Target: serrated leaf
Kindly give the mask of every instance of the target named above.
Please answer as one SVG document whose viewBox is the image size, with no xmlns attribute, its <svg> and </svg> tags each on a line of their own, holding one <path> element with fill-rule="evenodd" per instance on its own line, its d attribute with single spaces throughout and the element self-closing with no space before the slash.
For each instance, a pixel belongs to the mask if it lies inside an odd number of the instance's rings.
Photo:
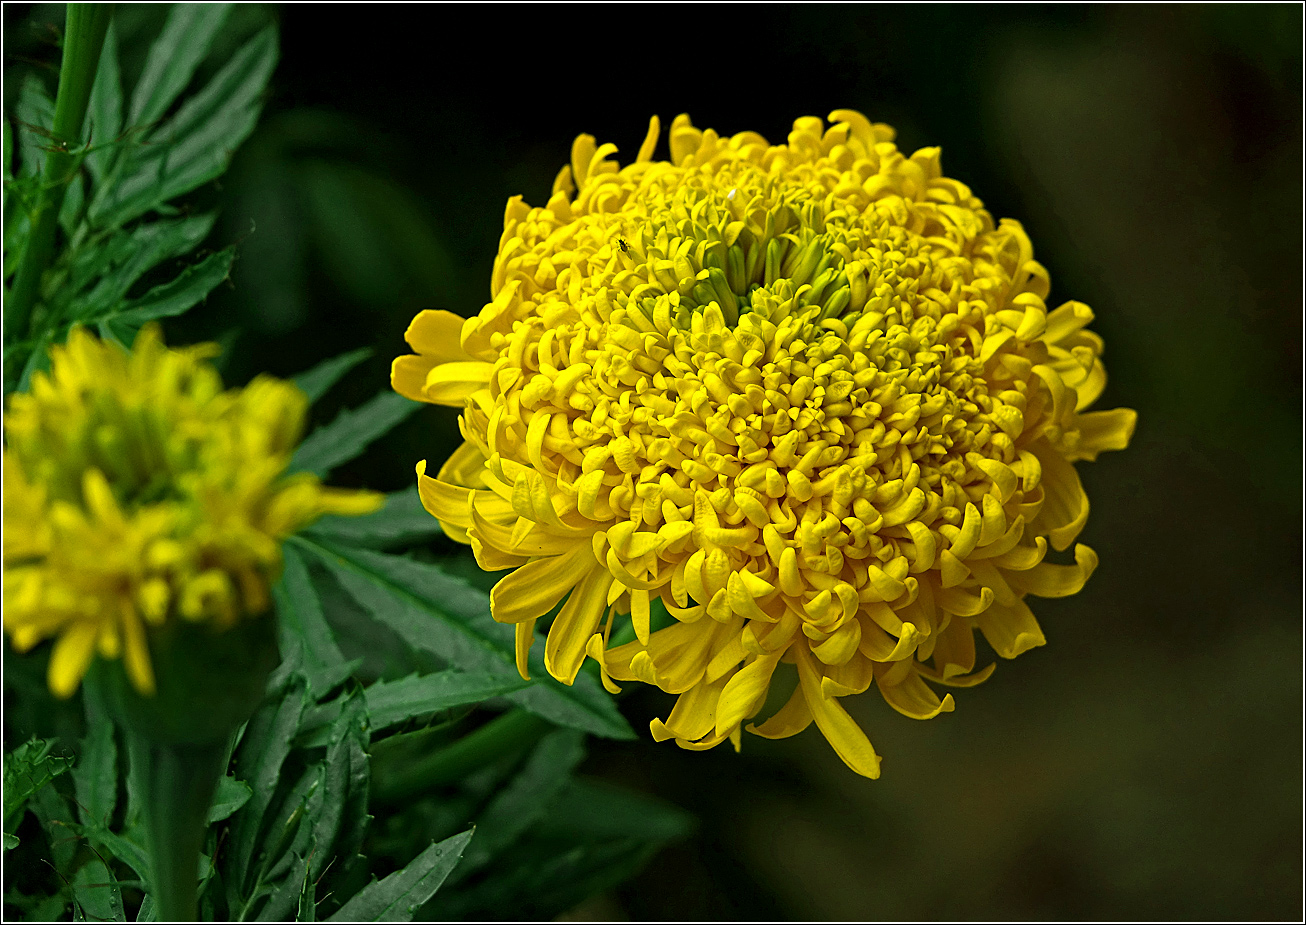
<svg viewBox="0 0 1306 925">
<path fill-rule="evenodd" d="M 146 125 L 158 120 L 188 85 L 195 71 L 210 49 L 231 8 L 232 4 L 176 4 L 171 8 L 161 33 L 150 49 L 141 75 L 133 92 L 129 120 L 131 125 Z"/>
<path fill-rule="evenodd" d="M 73 879 L 73 896 L 84 917 L 83 921 L 125 921 L 125 917 L 120 886 L 110 870 L 99 858 L 93 858 L 79 869 Z"/>
<path fill-rule="evenodd" d="M 105 199 L 97 201 L 90 212 L 93 224 L 116 227 L 219 176 L 226 168 L 232 155 L 254 128 L 261 108 L 260 98 L 277 61 L 277 28 L 270 25 L 242 46 L 203 89 L 185 102 L 174 117 L 151 134 L 147 143 L 133 150 L 128 170 Z"/>
<path fill-rule="evenodd" d="M 304 881 L 311 879 L 309 872 L 309 858 L 292 851 L 292 861 L 288 872 L 277 886 L 272 889 L 266 902 L 256 917 L 255 921 L 285 921 L 291 909 L 296 908 L 302 895 Z"/>
<path fill-rule="evenodd" d="M 145 842 L 146 838 L 143 828 L 138 826 L 121 835 L 115 833 L 102 825 L 82 830 L 87 838 L 96 845 L 108 850 L 116 858 L 131 867 L 142 882 L 148 882 L 152 874 L 152 867 Z"/>
<path fill-rule="evenodd" d="M 244 782 L 228 776 L 224 776 L 219 781 L 206 821 L 211 824 L 224 820 L 233 814 L 248 802 L 252 794 L 251 788 Z"/>
<path fill-rule="evenodd" d="M 66 235 L 71 236 L 75 229 L 85 202 L 85 182 L 82 174 L 78 173 L 72 177 L 67 186 L 57 219 L 60 227 Z"/>
<path fill-rule="evenodd" d="M 280 581 L 272 589 L 279 619 L 283 658 L 287 655 L 292 644 L 303 646 L 303 667 L 308 677 L 310 689 L 319 697 L 329 689 L 327 678 L 335 678 L 335 670 L 346 663 L 323 613 L 320 600 L 314 587 L 302 556 L 290 545 L 283 547 L 283 571 Z"/>
<path fill-rule="evenodd" d="M 87 130 L 84 135 L 90 146 L 84 162 L 93 181 L 98 185 L 105 175 L 119 147 L 118 137 L 122 129 L 123 98 L 118 56 L 118 43 L 114 24 L 110 22 L 103 44 L 89 103 L 87 118 Z"/>
<path fill-rule="evenodd" d="M 54 101 L 48 93 L 43 82 L 34 74 L 29 74 L 21 86 L 15 108 L 15 114 L 18 124 L 19 177 L 40 177 L 44 163 L 45 149 L 51 142 L 49 133 L 53 125 L 54 111 Z"/>
<path fill-rule="evenodd" d="M 215 219 L 214 213 L 173 221 L 159 221 L 140 225 L 128 234 L 119 249 L 123 258 L 121 263 L 107 270 L 91 290 L 74 298 L 68 308 L 67 315 L 72 320 L 97 319 L 122 310 L 120 304 L 133 284 L 162 261 L 182 255 L 194 249 L 208 235 Z M 154 295 L 160 287 L 156 287 L 149 295 Z"/>
<path fill-rule="evenodd" d="M 13 178 L 12 168 L 13 164 L 13 133 L 8 116 L 4 117 L 0 126 L 2 130 L 2 149 L 3 171 L 3 179 L 7 185 Z"/>
<path fill-rule="evenodd" d="M 55 744 L 54 740 L 42 740 L 34 737 L 10 753 L 5 755 L 3 761 L 3 783 L 4 829 L 12 833 L 16 828 L 27 802 L 57 776 L 73 766 L 74 758 L 54 754 L 52 750 Z"/>
<path fill-rule="evenodd" d="M 352 517 L 329 515 L 321 518 L 304 531 L 306 535 L 329 542 L 380 549 L 409 545 L 444 533 L 439 523 L 424 507 L 415 486 L 389 494 L 382 508 L 370 514 Z"/>
<path fill-rule="evenodd" d="M 67 877 L 71 875 L 70 866 L 77 852 L 79 841 L 77 834 L 81 828 L 75 823 L 72 811 L 67 801 L 57 788 L 52 786 L 42 786 L 30 800 L 30 806 L 45 832 L 52 849 L 52 857 L 56 870 Z"/>
<path fill-rule="evenodd" d="M 305 868 L 298 904 L 297 902 L 295 922 L 314 922 L 316 909 L 316 883 L 309 875 Z"/>
<path fill-rule="evenodd" d="M 420 404 L 388 390 L 381 392 L 354 410 L 344 409 L 331 423 L 315 429 L 301 444 L 291 462 L 291 470 L 307 470 L 323 478 L 336 467 L 357 457 L 371 444 L 421 408 Z"/>
<path fill-rule="evenodd" d="M 157 286 L 140 298 L 125 304 L 121 310 L 104 319 L 116 325 L 126 326 L 134 330 L 152 320 L 180 315 L 201 301 L 228 276 L 234 257 L 234 247 L 229 247 L 189 266 L 174 280 Z"/>
<path fill-rule="evenodd" d="M 572 778 L 562 789 L 538 828 L 539 834 L 546 837 L 589 842 L 630 837 L 649 841 L 665 842 L 684 837 L 693 831 L 695 818 L 680 808 L 655 797 L 596 780 Z"/>
<path fill-rule="evenodd" d="M 432 845 L 402 870 L 390 875 L 383 880 L 370 883 L 328 920 L 335 922 L 364 921 L 410 921 L 414 912 L 435 894 L 458 862 L 473 834 L 470 830 Z"/>
<path fill-rule="evenodd" d="M 85 825 L 108 825 L 116 806 L 119 778 L 117 761 L 118 753 L 113 720 L 106 709 L 98 692 L 93 686 L 87 685 L 83 691 L 88 733 L 81 741 L 81 755 L 72 773 L 82 820 Z"/>
<path fill-rule="evenodd" d="M 52 332 L 47 330 L 34 343 L 23 366 L 22 371 L 15 389 L 20 392 L 25 392 L 29 389 L 32 378 L 37 372 L 47 372 L 50 368 L 50 359 L 48 349 L 54 338 Z"/>
<path fill-rule="evenodd" d="M 364 690 L 369 730 L 374 733 L 417 716 L 477 703 L 520 690 L 531 683 L 517 677 L 508 677 L 501 673 L 465 672 L 449 670 L 431 675 L 413 675 L 394 682 L 377 681 Z M 332 733 L 330 725 L 343 707 L 340 701 L 320 706 L 306 717 L 298 744 L 305 748 L 324 745 Z"/>
<path fill-rule="evenodd" d="M 523 768 L 508 785 L 499 791 L 477 820 L 477 839 L 471 846 L 457 872 L 459 880 L 486 864 L 499 852 L 509 846 L 541 818 L 565 786 L 572 772 L 585 755 L 582 734 L 574 730 L 556 730 L 545 737 L 535 748 Z"/>
<path fill-rule="evenodd" d="M 283 765 L 308 702 L 307 683 L 302 675 L 292 674 L 286 680 L 283 688 L 268 699 L 250 719 L 235 755 L 234 776 L 249 783 L 252 793 L 251 798 L 238 812 L 232 825 L 227 856 L 233 865 L 233 875 L 226 880 L 228 891 L 243 894 L 246 876 L 257 845 L 264 817 L 274 795 Z"/>
<path fill-rule="evenodd" d="M 372 355 L 372 348 L 360 348 L 326 360 L 293 378 L 294 384 L 307 395 L 310 403 L 317 401 L 347 373 Z"/>
<path fill-rule="evenodd" d="M 352 861 L 356 857 L 373 817 L 367 813 L 370 791 L 371 765 L 367 751 L 370 737 L 364 723 L 351 724 L 344 739 L 346 759 L 348 763 L 347 795 L 342 805 L 340 828 L 334 852 L 336 863 L 335 871 L 338 877 L 344 877 Z"/>
<path fill-rule="evenodd" d="M 416 649 L 428 651 L 467 671 L 489 671 L 504 675 L 515 675 L 514 627 L 495 622 L 489 612 L 488 596 L 445 573 L 439 566 L 387 554 L 314 542 L 301 536 L 289 541 L 314 554 L 331 569 L 347 592 L 374 616 Z M 570 687 L 549 676 L 543 665 L 542 645 L 532 648 L 530 664 L 534 684 L 508 696 L 509 701 L 554 723 L 616 739 L 632 739 L 636 736 L 598 681 L 585 672 Z"/>
</svg>

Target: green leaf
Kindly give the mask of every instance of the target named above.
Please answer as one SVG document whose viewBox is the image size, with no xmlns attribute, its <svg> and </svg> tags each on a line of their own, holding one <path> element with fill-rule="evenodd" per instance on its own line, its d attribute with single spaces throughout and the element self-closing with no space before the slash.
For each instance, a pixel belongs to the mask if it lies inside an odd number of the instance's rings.
<svg viewBox="0 0 1306 925">
<path fill-rule="evenodd" d="M 296 922 L 314 922 L 316 909 L 316 883 L 309 875 L 305 868 L 295 919 Z"/>
<path fill-rule="evenodd" d="M 119 146 L 118 137 L 122 129 L 122 116 L 123 99 L 118 56 L 118 43 L 115 28 L 111 21 L 102 48 L 95 81 L 92 88 L 87 117 L 88 126 L 85 134 L 90 146 L 84 162 L 94 183 L 98 186 L 107 172 Z"/>
<path fill-rule="evenodd" d="M 174 280 L 155 287 L 140 298 L 125 304 L 122 311 L 114 313 L 106 319 L 113 324 L 137 328 L 151 320 L 180 315 L 202 300 L 228 276 L 234 257 L 234 246 L 215 253 L 188 267 Z"/>
<path fill-rule="evenodd" d="M 128 124 L 136 126 L 149 124 L 161 118 L 176 99 L 187 87 L 195 71 L 210 49 L 231 8 L 231 4 L 176 4 L 171 8 L 161 34 L 151 47 L 142 73 L 133 93 Z"/>
<path fill-rule="evenodd" d="M 52 740 L 42 740 L 34 737 L 5 756 L 3 762 L 3 783 L 4 829 L 12 833 L 16 829 L 28 801 L 57 776 L 68 770 L 74 764 L 75 759 L 51 753 L 56 742 Z"/>
<path fill-rule="evenodd" d="M 327 693 L 329 680 L 334 678 L 336 669 L 345 664 L 345 660 L 325 619 L 317 592 L 313 585 L 303 558 L 294 547 L 287 545 L 283 547 L 283 571 L 280 581 L 273 587 L 273 595 L 278 613 L 283 657 L 287 656 L 291 645 L 303 645 L 304 670 L 308 676 L 310 690 L 317 696 Z"/>
<path fill-rule="evenodd" d="M 650 841 L 667 842 L 684 837 L 692 832 L 696 824 L 692 815 L 661 799 L 596 780 L 574 778 L 566 783 L 538 830 L 542 836 L 589 842 L 627 837 Z"/>
<path fill-rule="evenodd" d="M 536 747 L 523 768 L 506 787 L 499 791 L 477 820 L 477 837 L 459 868 L 456 879 L 461 879 L 487 863 L 497 854 L 515 841 L 542 817 L 566 784 L 572 772 L 584 757 L 583 736 L 575 730 L 557 730 L 544 738 Z"/>
<path fill-rule="evenodd" d="M 72 235 L 80 218 L 81 212 L 85 203 L 85 182 L 83 176 L 79 173 L 72 177 L 67 186 L 57 219 L 59 225 L 67 236 Z"/>
<path fill-rule="evenodd" d="M 518 677 L 509 677 L 501 673 L 465 672 L 450 670 L 430 675 L 413 675 L 394 682 L 377 681 L 364 690 L 369 729 L 373 733 L 421 715 L 473 704 L 520 690 L 531 683 Z M 306 717 L 298 745 L 312 747 L 325 744 L 331 732 L 329 725 L 342 708 L 341 700 L 317 708 Z"/>
<path fill-rule="evenodd" d="M 309 868 L 309 858 L 292 851 L 292 861 L 287 874 L 271 892 L 268 900 L 256 917 L 255 921 L 285 921 L 292 908 L 296 908 L 303 895 L 303 884 L 311 879 Z"/>
<path fill-rule="evenodd" d="M 473 834 L 470 830 L 438 843 L 434 843 L 402 870 L 390 875 L 381 881 L 374 881 L 364 888 L 328 920 L 335 922 L 364 921 L 410 921 L 414 912 L 435 894 L 458 862 Z"/>
<path fill-rule="evenodd" d="M 16 386 L 16 391 L 23 392 L 28 391 L 33 376 L 38 372 L 48 372 L 50 366 L 49 347 L 55 338 L 52 331 L 48 330 L 36 340 L 31 349 L 22 368 L 22 372 Z"/>
<path fill-rule="evenodd" d="M 597 781 L 570 778 L 550 802 L 540 820 L 507 849 L 497 852 L 491 864 L 463 883 L 448 885 L 421 913 L 427 920 L 501 919 L 506 918 L 549 920 L 574 907 L 580 901 L 611 888 L 637 872 L 666 844 L 691 832 L 695 822 L 689 814 L 656 798 Z M 481 838 L 485 825 L 477 825 L 477 839 Z"/>
<path fill-rule="evenodd" d="M 20 842 L 16 836 L 7 833 L 3 833 L 3 845 L 5 850 L 9 850 L 18 846 Z"/>
<path fill-rule="evenodd" d="M 3 172 L 3 179 L 7 185 L 13 178 L 12 168 L 13 164 L 13 149 L 14 145 L 13 132 L 7 115 L 2 121 L 2 149 Z"/>
<path fill-rule="evenodd" d="M 45 151 L 51 144 L 50 132 L 53 126 L 54 110 L 54 101 L 49 95 L 43 82 L 34 74 L 29 74 L 21 86 L 15 108 L 15 115 L 18 123 L 19 177 L 39 178 L 44 163 Z"/>
<path fill-rule="evenodd" d="M 514 627 L 495 622 L 489 612 L 488 596 L 449 575 L 438 566 L 388 554 L 324 544 L 294 536 L 288 541 L 315 554 L 331 569 L 347 592 L 374 616 L 416 649 L 428 651 L 467 671 L 489 671 L 503 675 L 515 675 Z M 534 684 L 507 697 L 511 702 L 552 722 L 614 739 L 632 739 L 636 736 L 598 681 L 585 672 L 570 687 L 549 676 L 543 665 L 542 644 L 532 647 L 530 666 Z"/>
<path fill-rule="evenodd" d="M 82 820 L 86 825 L 108 825 L 116 806 L 119 780 L 114 722 L 107 710 L 97 689 L 87 684 L 83 691 L 88 733 L 81 741 L 81 756 L 72 773 Z"/>
<path fill-rule="evenodd" d="M 81 828 L 75 823 L 72 811 L 64 797 L 55 786 L 42 786 L 31 799 L 30 806 L 45 832 L 52 849 L 52 857 L 56 870 L 65 876 L 71 876 L 71 865 L 76 854 L 79 842 L 77 836 Z M 6 812 L 10 806 L 6 799 Z"/>
<path fill-rule="evenodd" d="M 306 535 L 328 542 L 379 549 L 404 546 L 442 534 L 439 522 L 424 508 L 415 485 L 389 494 L 382 508 L 370 514 L 352 517 L 329 515 L 321 518 L 304 531 Z"/>
<path fill-rule="evenodd" d="M 91 219 L 98 226 L 115 226 L 126 222 L 219 176 L 227 167 L 234 152 L 254 128 L 261 108 L 260 99 L 277 61 L 277 28 L 272 24 L 242 46 L 203 89 L 185 102 L 174 117 L 151 134 L 147 143 L 133 150 L 129 169 L 106 197 L 92 206 Z"/>
<path fill-rule="evenodd" d="M 148 882 L 152 874 L 152 867 L 146 845 L 146 837 L 143 827 L 137 826 L 120 836 L 101 825 L 82 830 L 87 838 L 95 844 L 108 850 L 119 860 L 131 867 L 142 882 Z"/>
<path fill-rule="evenodd" d="M 386 389 L 356 409 L 345 409 L 329 424 L 316 429 L 301 444 L 291 462 L 291 470 L 307 470 L 324 478 L 334 468 L 357 457 L 374 441 L 385 434 L 422 407 L 421 403 L 415 402 Z"/>
<path fill-rule="evenodd" d="M 234 776 L 247 782 L 252 792 L 250 800 L 238 811 L 232 824 L 227 857 L 232 858 L 233 874 L 226 882 L 228 890 L 243 895 L 246 878 L 265 815 L 273 798 L 282 768 L 308 702 L 307 683 L 302 675 L 291 673 L 285 680 L 283 687 L 272 694 L 249 721 L 235 754 Z"/>
<path fill-rule="evenodd" d="M 308 396 L 310 403 L 318 400 L 346 374 L 360 363 L 370 357 L 373 352 L 370 348 L 360 348 L 323 361 L 293 378 L 294 383 Z"/>
<path fill-rule="evenodd" d="M 225 775 L 219 782 L 208 816 L 207 821 L 211 824 L 224 820 L 233 814 L 246 804 L 252 795 L 252 789 L 244 782 Z"/>
<path fill-rule="evenodd" d="M 120 264 L 104 274 L 90 291 L 73 299 L 66 313 L 70 320 L 98 319 L 120 309 L 120 303 L 135 282 L 148 271 L 163 261 L 190 252 L 205 238 L 211 229 L 215 218 L 213 213 L 186 219 L 142 224 L 127 234 L 118 249 L 124 258 Z M 158 286 L 150 294 L 157 292 Z"/>
<path fill-rule="evenodd" d="M 125 917 L 120 886 L 110 870 L 99 858 L 93 858 L 79 869 L 73 879 L 73 897 L 83 916 L 85 921 L 125 921 Z"/>
<path fill-rule="evenodd" d="M 353 715 L 347 718 L 345 745 L 345 758 L 348 764 L 347 794 L 342 806 L 339 832 L 334 850 L 335 860 L 333 879 L 337 882 L 345 878 L 358 853 L 373 817 L 367 811 L 369 805 L 371 765 L 368 753 L 369 737 L 364 710 L 361 723 Z"/>
</svg>

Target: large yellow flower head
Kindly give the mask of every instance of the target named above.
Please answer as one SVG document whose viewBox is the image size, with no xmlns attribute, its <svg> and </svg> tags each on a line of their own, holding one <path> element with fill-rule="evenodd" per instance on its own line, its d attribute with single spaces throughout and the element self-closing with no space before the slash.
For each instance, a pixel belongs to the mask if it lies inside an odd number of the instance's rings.
<svg viewBox="0 0 1306 925">
<path fill-rule="evenodd" d="M 155 327 L 146 327 L 130 352 L 75 328 L 66 345 L 52 348 L 50 374 L 37 373 L 28 393 L 13 395 L 4 418 L 4 627 L 20 652 L 49 637 L 58 637 L 49 666 L 49 684 L 56 694 L 67 697 L 76 689 L 95 653 L 122 660 L 134 687 L 149 695 L 155 687 L 145 627 L 175 620 L 212 623 L 223 629 L 268 610 L 270 585 L 281 572 L 281 540 L 323 513 L 361 514 L 380 506 L 379 494 L 325 489 L 313 474 L 284 475 L 303 425 L 308 400 L 293 384 L 259 376 L 244 389 L 224 391 L 218 372 L 205 360 L 217 351 L 213 345 L 168 350 Z"/>
<path fill-rule="evenodd" d="M 548 632 L 544 662 L 553 676 L 570 683 L 588 654 L 614 679 L 645 681 L 680 697 L 667 720 L 652 722 L 653 735 L 696 750 L 739 739 L 741 724 L 759 713 L 779 663 L 796 663 L 799 684 L 787 704 L 751 731 L 770 737 L 791 736 L 814 721 L 850 768 L 877 777 L 880 758 L 837 700 L 876 685 L 891 706 L 910 717 L 929 718 L 954 707 L 925 682 L 962 687 L 980 682 L 972 631 L 979 629 L 1000 656 L 1013 657 L 1045 640 L 1025 597 L 1070 595 L 1080 589 L 1098 562 L 1091 548 L 1076 544 L 1071 565 L 1044 561 L 1049 549 L 1068 549 L 1086 522 L 1088 503 L 1072 463 L 1127 444 L 1136 418 L 1131 410 L 1083 413 L 1104 388 L 1100 338 L 1084 329 L 1092 312 L 1075 301 L 1048 312 L 1049 278 L 1017 221 L 995 222 L 965 185 L 941 174 L 939 148 L 902 155 L 889 128 L 842 109 L 829 119 L 799 118 L 783 146 L 748 131 L 726 139 L 679 116 L 670 128 L 671 161 L 654 161 L 656 117 L 635 162 L 623 168 L 607 158 L 617 150 L 582 134 L 544 209 L 510 199 L 491 287 L 493 301 L 467 322 L 447 312 L 421 312 L 406 335 L 416 354 L 395 361 L 392 382 L 407 397 L 461 407 L 464 442 L 434 480 L 418 465 L 421 498 L 450 534 L 469 541 L 484 569 L 517 568 L 493 589 L 495 619 L 516 624 L 521 670 L 536 621 L 565 599 Z M 633 620 L 635 640 L 609 648 L 615 616 Z M 650 633 L 650 608 L 657 598 L 675 621 Z"/>
</svg>

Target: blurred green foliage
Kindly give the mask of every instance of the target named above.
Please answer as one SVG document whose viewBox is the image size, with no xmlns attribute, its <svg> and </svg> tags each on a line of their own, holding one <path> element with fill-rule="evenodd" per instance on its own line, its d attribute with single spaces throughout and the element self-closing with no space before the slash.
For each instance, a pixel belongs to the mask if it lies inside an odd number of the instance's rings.
<svg viewBox="0 0 1306 925">
<path fill-rule="evenodd" d="M 483 305 L 507 196 L 542 204 L 576 134 L 588 131 L 633 157 L 650 116 L 690 112 L 698 125 L 783 137 L 792 118 L 848 105 L 897 127 L 902 148 L 942 144 L 946 171 L 972 186 L 996 215 L 1021 219 L 1053 279 L 1051 305 L 1072 297 L 1094 306 L 1111 379 L 1099 407 L 1128 405 L 1141 413 L 1133 447 L 1079 468 L 1094 509 L 1085 536 L 1103 563 L 1084 593 L 1037 609 L 1049 641 L 960 698 L 956 714 L 912 725 L 869 695 L 852 707 L 885 759 L 880 782 L 851 777 L 813 731 L 783 743 L 746 738 L 743 756 L 616 741 L 595 745 L 580 769 L 669 799 L 700 817 L 697 837 L 662 851 L 636 881 L 580 906 L 577 916 L 651 918 L 1296 918 L 1302 909 L 1301 527 L 1301 7 L 1205 6 L 610 8 L 601 17 L 553 8 L 464 8 L 442 38 L 425 26 L 430 10 L 278 7 L 284 47 L 262 122 L 222 183 L 212 248 L 240 241 L 230 284 L 168 330 L 177 343 L 240 330 L 225 359 L 229 378 L 295 373 L 323 357 L 370 346 L 375 353 L 314 411 L 322 424 L 377 393 L 414 312 L 432 306 L 471 315 Z M 426 407 L 336 474 L 339 482 L 391 491 L 410 487 L 418 458 L 436 465 L 459 441 L 453 411 Z M 5 5 L 6 92 L 53 60 L 45 9 Z M 151 8 L 124 5 L 123 55 L 159 28 Z M 636 728 L 669 709 L 669 697 L 641 689 L 622 704 Z M 648 19 L 686 16 L 688 49 L 666 50 L 651 36 Z M 523 872 L 550 856 L 547 832 L 515 849 Z M 421 838 L 454 833 L 448 809 L 431 802 Z M 396 853 L 412 857 L 413 834 L 382 826 Z M 602 805 L 594 794 L 561 792 L 578 806 Z M 383 637 L 369 635 L 360 655 L 386 652 Z"/>
</svg>

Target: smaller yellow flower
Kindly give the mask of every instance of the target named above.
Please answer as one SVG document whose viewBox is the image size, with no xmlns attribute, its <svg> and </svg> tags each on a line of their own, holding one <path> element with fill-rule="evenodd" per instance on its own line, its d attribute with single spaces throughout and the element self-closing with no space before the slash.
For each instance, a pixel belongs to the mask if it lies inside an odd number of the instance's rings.
<svg viewBox="0 0 1306 925">
<path fill-rule="evenodd" d="M 377 493 L 324 488 L 312 473 L 284 474 L 302 431 L 308 401 L 291 383 L 261 375 L 244 388 L 224 391 L 219 374 L 207 360 L 217 352 L 214 344 L 168 350 L 156 326 L 142 330 L 131 353 L 75 328 L 66 345 L 51 348 L 51 373 L 37 373 L 29 393 L 13 395 L 4 418 L 4 626 L 17 650 L 24 652 L 46 638 L 57 637 L 49 668 L 49 686 L 60 698 L 73 694 L 96 652 L 108 659 L 122 658 L 133 687 L 148 696 L 155 686 L 145 628 L 178 619 L 225 628 L 269 610 L 271 585 L 281 573 L 281 541 L 322 514 L 365 514 L 378 508 L 384 499 Z"/>
</svg>

